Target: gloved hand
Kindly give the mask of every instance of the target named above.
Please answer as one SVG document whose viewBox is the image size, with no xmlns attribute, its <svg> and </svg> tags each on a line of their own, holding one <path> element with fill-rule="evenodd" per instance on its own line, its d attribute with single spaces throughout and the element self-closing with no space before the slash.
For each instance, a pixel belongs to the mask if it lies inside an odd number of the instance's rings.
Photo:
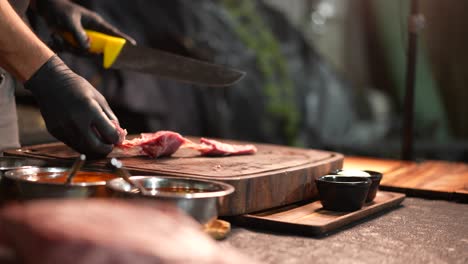
<svg viewBox="0 0 468 264">
<path fill-rule="evenodd" d="M 88 38 L 84 30 L 84 28 L 115 36 L 124 38 L 135 46 L 136 42 L 134 39 L 120 31 L 107 22 L 98 14 L 82 7 L 68 0 L 36 0 L 35 6 L 38 13 L 43 16 L 50 27 L 57 32 L 61 33 L 66 32 L 70 32 L 77 42 L 80 52 L 87 51 L 89 44 Z"/>
<path fill-rule="evenodd" d="M 58 56 L 54 55 L 24 84 L 25 88 L 31 91 L 39 105 L 40 110 L 45 121 L 48 131 L 55 137 L 77 151 L 86 155 L 91 158 L 97 158 L 106 156 L 113 148 L 113 144 L 117 143 L 119 139 L 119 135 L 115 127 L 110 120 L 117 120 L 105 99 L 94 87 L 83 78 L 71 71 Z"/>
</svg>

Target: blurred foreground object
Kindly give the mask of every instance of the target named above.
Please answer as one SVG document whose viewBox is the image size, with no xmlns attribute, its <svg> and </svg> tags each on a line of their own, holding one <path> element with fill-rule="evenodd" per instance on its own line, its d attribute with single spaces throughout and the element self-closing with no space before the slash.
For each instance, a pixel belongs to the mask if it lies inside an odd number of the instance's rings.
<svg viewBox="0 0 468 264">
<path fill-rule="evenodd" d="M 127 263 L 253 263 L 247 259 L 226 246 L 219 246 L 202 232 L 202 227 L 175 208 L 163 203 L 158 206 L 153 202 L 151 207 L 119 201 L 107 200 L 82 200 L 54 201 L 50 200 L 9 206 L 0 211 L 0 242 L 3 247 L 12 249 L 15 253 L 17 263 L 61 263 L 77 264 L 86 263 L 112 264 Z"/>
</svg>

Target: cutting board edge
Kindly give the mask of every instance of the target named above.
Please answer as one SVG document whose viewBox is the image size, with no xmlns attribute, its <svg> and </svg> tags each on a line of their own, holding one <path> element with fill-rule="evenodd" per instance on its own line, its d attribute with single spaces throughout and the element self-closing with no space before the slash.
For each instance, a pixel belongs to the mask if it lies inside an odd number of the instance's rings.
<svg viewBox="0 0 468 264">
<path fill-rule="evenodd" d="M 262 210 L 274 207 L 283 206 L 305 200 L 309 200 L 317 195 L 314 179 L 326 174 L 337 169 L 341 169 L 343 165 L 344 155 L 336 152 L 332 159 L 324 160 L 316 164 L 312 167 L 306 165 L 290 168 L 287 170 L 277 170 L 274 174 L 270 172 L 268 173 L 255 174 L 248 177 L 240 177 L 217 178 L 189 175 L 183 175 L 175 173 L 162 173 L 158 175 L 219 181 L 233 185 L 236 189 L 248 189 L 253 186 L 270 186 L 269 181 L 280 180 L 286 176 L 290 177 L 288 181 L 298 181 L 301 183 L 294 185 L 306 186 L 308 183 L 309 194 L 306 189 L 299 191 L 292 184 L 290 189 L 286 188 L 285 193 L 282 197 L 274 197 L 271 199 L 279 199 L 274 202 L 269 203 L 265 202 L 261 203 L 256 199 L 248 195 L 244 198 L 236 196 L 236 191 L 226 198 L 220 210 L 220 216 L 233 216 Z M 154 174 L 154 171 L 150 171 L 143 169 L 134 169 L 130 168 L 129 170 L 132 174 L 139 173 L 147 173 Z M 257 188 L 256 195 L 262 195 L 267 196 L 265 188 Z M 323 168 L 323 171 L 315 173 L 318 168 Z M 301 172 L 306 174 L 300 175 Z"/>
<path fill-rule="evenodd" d="M 306 200 L 309 200 L 319 195 L 315 185 L 315 179 L 330 172 L 332 170 L 338 169 L 342 168 L 343 162 L 343 154 L 341 158 L 337 158 L 331 161 L 311 167 L 305 170 L 305 167 L 293 171 L 283 172 L 273 175 L 265 175 L 260 177 L 244 179 L 237 181 L 234 187 L 237 187 L 241 184 L 248 185 L 250 186 L 240 186 L 247 188 L 252 185 L 261 186 L 269 186 L 266 182 L 276 177 L 279 181 L 286 176 L 289 176 L 289 179 L 283 179 L 287 182 L 283 185 L 289 185 L 291 188 L 285 191 L 286 193 L 281 196 L 277 196 L 271 195 L 274 202 L 254 203 L 258 200 L 249 196 L 245 198 L 248 201 L 236 201 L 232 195 L 226 198 L 227 202 L 222 207 L 220 211 L 220 215 L 225 216 L 231 216 L 254 212 L 280 206 L 284 206 Z M 265 195 L 262 197 L 268 197 L 267 192 L 271 193 L 271 190 L 265 188 L 258 188 L 254 195 Z M 243 207 L 238 208 L 240 202 L 243 206 L 244 210 L 239 209 Z M 298 175 L 302 172 L 306 172 L 306 175 Z M 294 181 L 298 181 L 300 183 L 290 184 Z M 225 183 L 232 184 L 228 179 Z"/>
</svg>

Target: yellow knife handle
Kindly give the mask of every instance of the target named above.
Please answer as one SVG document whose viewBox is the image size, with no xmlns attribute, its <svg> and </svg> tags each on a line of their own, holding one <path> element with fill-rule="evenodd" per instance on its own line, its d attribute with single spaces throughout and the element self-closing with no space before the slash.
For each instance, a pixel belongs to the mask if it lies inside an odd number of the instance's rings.
<svg viewBox="0 0 468 264">
<path fill-rule="evenodd" d="M 105 69 L 110 68 L 117 58 L 126 42 L 127 41 L 123 38 L 107 35 L 102 33 L 90 30 L 85 30 L 89 39 L 90 43 L 90 47 L 88 51 L 91 53 L 99 54 L 103 54 L 103 66 Z M 76 42 L 73 38 L 70 33 L 66 33 L 68 34 L 63 34 L 64 38 L 69 42 L 74 45 L 76 45 Z"/>
</svg>

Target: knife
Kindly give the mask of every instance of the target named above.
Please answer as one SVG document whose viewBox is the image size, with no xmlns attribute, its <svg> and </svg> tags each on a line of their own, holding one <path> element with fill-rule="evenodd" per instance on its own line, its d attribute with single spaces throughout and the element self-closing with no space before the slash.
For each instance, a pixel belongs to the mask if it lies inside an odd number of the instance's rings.
<svg viewBox="0 0 468 264">
<path fill-rule="evenodd" d="M 194 59 L 155 49 L 133 45 L 127 42 L 124 38 L 116 37 L 90 30 L 85 30 L 88 36 L 90 43 L 89 53 L 103 54 L 103 67 L 107 69 L 111 68 L 116 69 L 136 71 L 146 73 L 153 74 L 163 78 L 194 84 L 213 87 L 223 87 L 233 85 L 244 77 L 245 72 L 215 64 Z M 64 38 L 73 43 L 71 35 L 66 34 Z"/>
</svg>

